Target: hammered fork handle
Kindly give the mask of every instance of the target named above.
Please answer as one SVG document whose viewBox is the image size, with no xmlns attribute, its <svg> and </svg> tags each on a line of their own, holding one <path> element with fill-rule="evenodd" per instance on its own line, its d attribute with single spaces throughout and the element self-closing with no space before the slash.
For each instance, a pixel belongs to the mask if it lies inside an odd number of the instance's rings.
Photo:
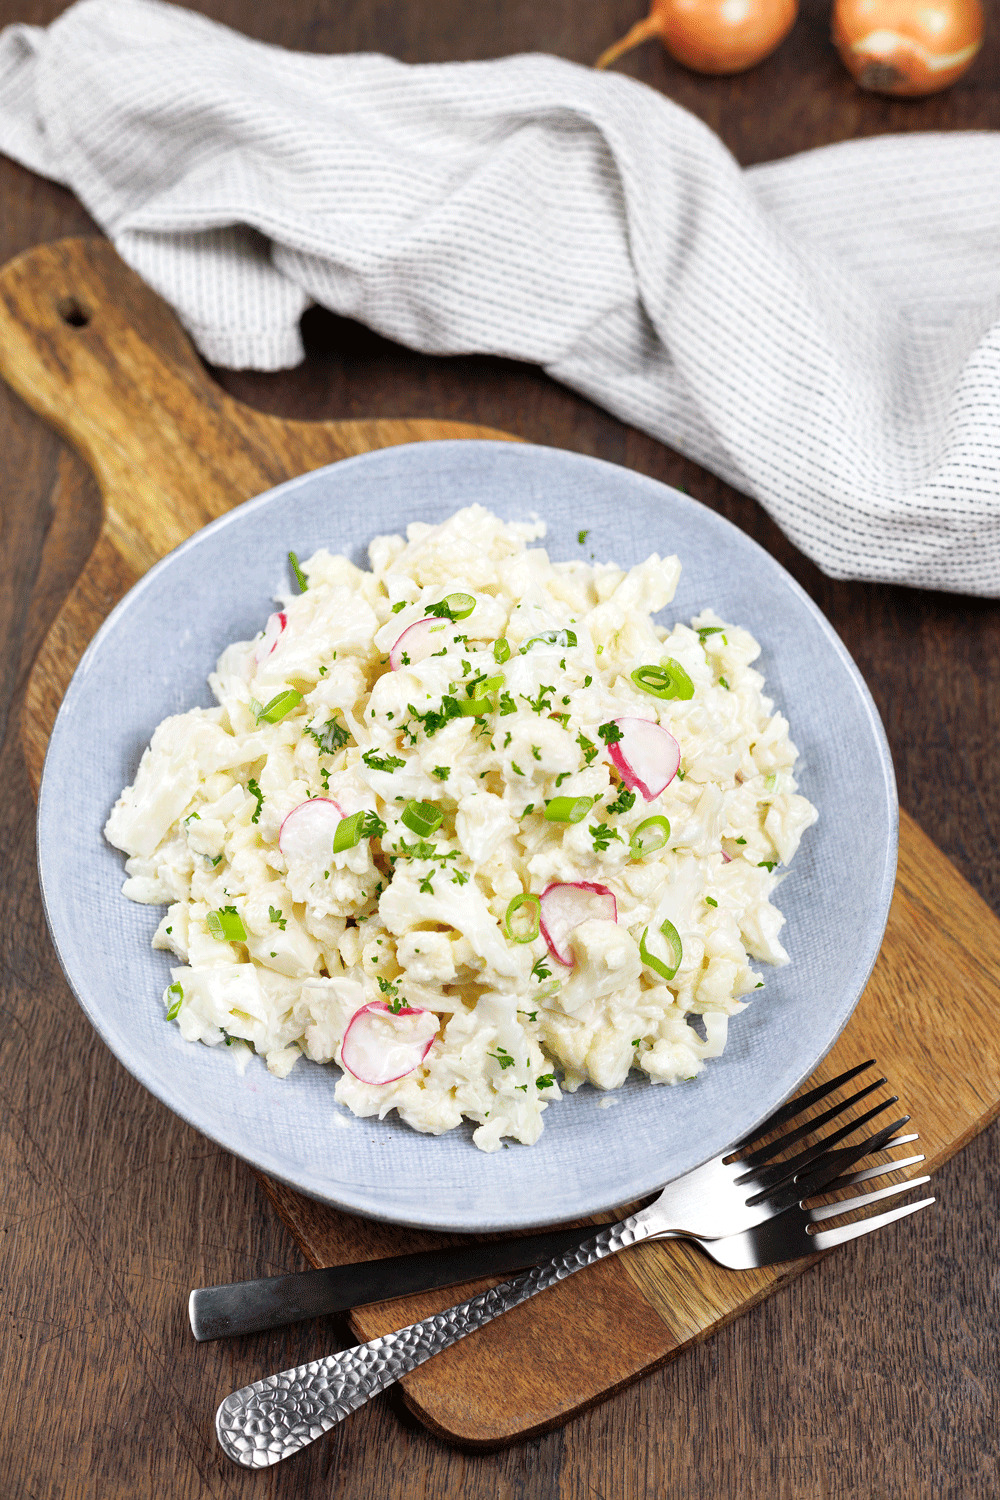
<svg viewBox="0 0 1000 1500">
<path fill-rule="evenodd" d="M 601 1231 L 582 1244 L 465 1302 L 375 1340 L 266 1378 L 233 1393 L 218 1407 L 215 1432 L 227 1456 L 246 1468 L 262 1468 L 276 1464 L 311 1443 L 360 1406 L 426 1360 L 497 1317 L 581 1269 L 657 1233 L 645 1210 Z"/>
</svg>

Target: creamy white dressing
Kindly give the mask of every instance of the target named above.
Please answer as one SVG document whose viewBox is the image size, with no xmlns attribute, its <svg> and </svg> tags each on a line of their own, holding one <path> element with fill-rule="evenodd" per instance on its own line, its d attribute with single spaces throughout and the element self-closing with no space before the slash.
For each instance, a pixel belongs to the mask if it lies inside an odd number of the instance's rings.
<svg viewBox="0 0 1000 1500">
<path fill-rule="evenodd" d="M 167 908 L 152 943 L 177 957 L 165 1003 L 187 1041 L 252 1048 L 283 1078 L 300 1058 L 340 1064 L 344 1032 L 361 1007 L 376 1002 L 434 1013 L 408 1029 L 436 1036 L 424 1060 L 394 1083 L 366 1083 L 344 1068 L 334 1097 L 360 1117 L 397 1113 L 416 1130 L 439 1134 L 471 1119 L 480 1149 L 538 1140 L 546 1107 L 585 1081 L 612 1091 L 635 1069 L 657 1083 L 692 1079 L 726 1045 L 728 1023 L 762 982 L 752 963 L 787 963 L 779 935 L 784 919 L 769 899 L 817 811 L 797 790 L 787 721 L 764 695 L 754 638 L 708 610 L 668 630 L 651 619 L 673 599 L 681 564 L 654 555 L 627 573 L 612 564 L 552 563 L 537 542 L 545 527 L 510 523 L 472 506 L 437 527 L 419 523 L 370 544 L 370 573 L 323 549 L 301 565 L 309 589 L 285 600 L 255 641 L 228 646 L 209 680 L 219 707 L 172 716 L 160 725 L 104 831 L 127 856 L 125 895 Z M 587 918 L 568 937 L 574 966 L 558 964 L 541 935 L 519 944 L 505 930 L 508 903 L 556 882 L 591 882 L 614 893 L 618 921 Z M 624 792 L 600 728 L 626 717 L 656 720 L 680 745 L 680 771 L 657 798 Z M 366 814 L 367 831 L 344 851 L 279 839 L 286 816 L 312 798 L 333 799 L 344 818 Z M 472 597 L 472 612 L 424 635 L 436 653 L 391 669 L 388 655 L 405 630 L 456 594 Z M 690 698 L 650 696 L 631 678 L 635 668 L 676 662 L 694 687 Z M 661 848 L 640 855 L 632 835 L 651 816 L 666 817 L 671 832 Z M 544 808 L 557 797 L 594 799 L 579 823 L 547 821 Z M 410 802 L 431 804 L 441 824 L 424 836 L 403 819 Z M 671 951 L 658 930 L 669 922 L 683 949 L 676 973 L 663 977 Z M 484 692 L 478 717 L 456 712 Z M 643 934 L 660 970 L 639 954 Z M 338 826 L 327 804 L 319 828 Z"/>
</svg>

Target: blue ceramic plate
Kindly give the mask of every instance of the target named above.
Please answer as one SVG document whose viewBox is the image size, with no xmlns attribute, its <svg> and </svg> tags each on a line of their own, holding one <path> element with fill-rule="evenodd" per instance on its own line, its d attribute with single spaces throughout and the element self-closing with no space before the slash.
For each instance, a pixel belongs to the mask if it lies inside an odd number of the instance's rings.
<svg viewBox="0 0 1000 1500">
<path fill-rule="evenodd" d="M 448 441 L 393 448 L 338 463 L 281 485 L 206 527 L 154 567 L 116 608 L 91 643 L 66 694 L 48 749 L 38 814 L 40 872 L 49 925 L 68 980 L 101 1037 L 135 1077 L 184 1119 L 234 1153 L 307 1194 L 352 1212 L 403 1224 L 461 1231 L 514 1229 L 554 1222 L 631 1201 L 705 1161 L 751 1129 L 810 1074 L 846 1023 L 870 975 L 887 919 L 896 862 L 897 806 L 890 756 L 876 709 L 856 667 L 823 615 L 787 573 L 746 535 L 690 498 L 625 469 L 562 451 L 497 442 Z M 471 1127 L 434 1139 L 396 1123 L 357 1120 L 332 1099 L 338 1070 L 302 1062 L 281 1082 L 254 1058 L 241 1076 L 227 1050 L 188 1044 L 165 1018 L 160 996 L 168 980 L 169 956 L 149 947 L 161 911 L 122 898 L 123 859 L 102 837 L 103 824 L 122 787 L 130 783 L 152 731 L 165 716 L 212 701 L 205 680 L 225 644 L 255 635 L 287 580 L 287 551 L 306 556 L 323 544 L 365 566 L 368 539 L 416 520 L 436 522 L 474 501 L 512 520 L 539 513 L 549 525 L 547 547 L 555 560 L 586 556 L 630 566 L 655 551 L 678 554 L 684 567 L 677 596 L 661 618 L 686 620 L 707 605 L 759 638 L 768 690 L 790 720 L 802 790 L 821 810 L 779 892 L 791 965 L 766 974 L 766 988 L 731 1027 L 728 1048 L 697 1080 L 669 1088 L 634 1078 L 613 1097 L 586 1087 L 548 1110 L 540 1143 L 484 1155 L 471 1145 Z"/>
</svg>

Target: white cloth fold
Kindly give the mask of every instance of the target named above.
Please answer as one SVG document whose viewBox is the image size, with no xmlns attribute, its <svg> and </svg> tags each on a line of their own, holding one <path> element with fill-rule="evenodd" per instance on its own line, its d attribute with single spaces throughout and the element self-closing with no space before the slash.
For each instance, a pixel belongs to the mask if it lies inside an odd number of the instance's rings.
<svg viewBox="0 0 1000 1500">
<path fill-rule="evenodd" d="M 407 66 L 378 55 L 314 56 L 263 45 L 159 0 L 80 0 L 46 30 L 15 24 L 0 35 L 0 150 L 73 189 L 132 266 L 172 304 L 207 360 L 230 367 L 282 368 L 302 358 L 299 316 L 314 301 L 417 349 L 434 353 L 493 352 L 528 361 L 758 498 L 790 538 L 828 574 L 1000 596 L 1000 137 L 994 133 L 909 136 L 845 143 L 744 172 L 713 133 L 688 112 L 635 81 L 534 54 L 485 63 Z"/>
</svg>

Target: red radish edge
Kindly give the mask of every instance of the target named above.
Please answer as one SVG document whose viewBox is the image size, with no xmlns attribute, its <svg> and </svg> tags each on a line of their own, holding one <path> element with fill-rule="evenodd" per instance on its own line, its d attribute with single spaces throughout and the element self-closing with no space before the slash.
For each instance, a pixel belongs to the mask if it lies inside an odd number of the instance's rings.
<svg viewBox="0 0 1000 1500">
<path fill-rule="evenodd" d="M 387 1051 L 379 1047 L 377 1032 L 382 1028 L 374 1028 L 364 1019 L 373 1015 L 403 1017 L 433 1013 L 421 1008 L 404 1007 L 394 1013 L 385 1001 L 368 1002 L 353 1014 L 346 1028 L 341 1046 L 341 1063 L 345 1070 L 364 1083 L 376 1085 L 388 1084 L 408 1075 L 423 1061 L 436 1038 L 436 1032 L 425 1041 L 391 1043 Z"/>
<path fill-rule="evenodd" d="M 428 616 L 411 624 L 399 636 L 390 650 L 389 657 L 390 668 L 394 671 L 405 665 L 414 665 L 430 656 L 438 645 L 432 637 L 445 630 L 449 622 L 433 616 Z M 409 661 L 403 664 L 402 657 L 405 652 L 409 657 Z"/>
<path fill-rule="evenodd" d="M 590 918 L 617 921 L 617 905 L 615 895 L 604 885 L 587 882 L 562 882 L 549 885 L 540 897 L 540 931 L 553 957 L 565 967 L 574 967 L 574 960 L 567 940 L 571 932 L 584 921 Z M 569 892 L 579 893 L 574 898 Z"/>
<path fill-rule="evenodd" d="M 254 653 L 255 664 L 259 666 L 275 649 L 278 642 L 287 625 L 287 616 L 282 610 L 271 614 L 266 623 L 262 640 L 258 643 Z"/>
<path fill-rule="evenodd" d="M 313 798 L 300 803 L 287 814 L 279 828 L 278 847 L 286 859 L 305 860 L 321 864 L 328 862 L 332 855 L 332 842 L 336 829 L 344 814 L 339 804 L 333 798 Z"/>
<path fill-rule="evenodd" d="M 626 716 L 613 721 L 622 732 L 623 739 L 609 746 L 609 756 L 629 790 L 638 790 L 647 802 L 653 801 L 670 784 L 677 772 L 680 762 L 680 748 L 675 738 L 665 729 L 654 721 Z"/>
<path fill-rule="evenodd" d="M 732 858 L 723 848 L 721 851 L 724 862 L 728 864 L 728 863 L 732 862 Z"/>
</svg>

